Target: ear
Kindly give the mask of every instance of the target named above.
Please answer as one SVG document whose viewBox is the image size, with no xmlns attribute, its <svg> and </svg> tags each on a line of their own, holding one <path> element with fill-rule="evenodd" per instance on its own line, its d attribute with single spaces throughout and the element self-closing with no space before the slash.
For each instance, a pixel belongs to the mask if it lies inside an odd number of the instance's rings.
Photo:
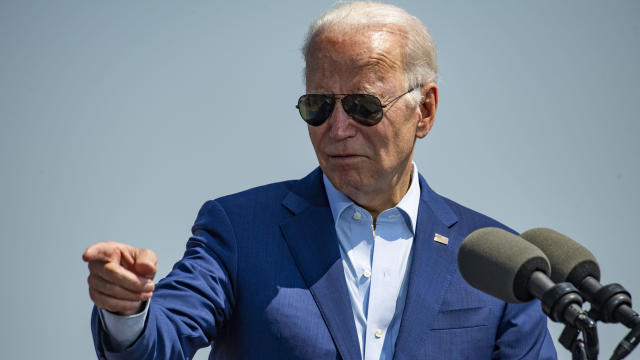
<svg viewBox="0 0 640 360">
<path fill-rule="evenodd" d="M 421 101 L 419 105 L 420 117 L 416 127 L 416 138 L 424 138 L 432 128 L 435 118 L 438 102 L 438 89 L 436 83 L 428 83 L 430 84 L 423 85 L 421 89 Z"/>
</svg>

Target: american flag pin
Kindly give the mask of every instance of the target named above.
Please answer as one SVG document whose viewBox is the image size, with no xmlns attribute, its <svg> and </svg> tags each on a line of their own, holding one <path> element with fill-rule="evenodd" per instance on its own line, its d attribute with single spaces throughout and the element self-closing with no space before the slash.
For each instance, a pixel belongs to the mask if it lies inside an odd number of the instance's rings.
<svg viewBox="0 0 640 360">
<path fill-rule="evenodd" d="M 449 245 L 448 244 L 449 239 L 446 237 L 437 233 L 436 233 L 434 237 L 434 241 L 445 245 Z"/>
</svg>

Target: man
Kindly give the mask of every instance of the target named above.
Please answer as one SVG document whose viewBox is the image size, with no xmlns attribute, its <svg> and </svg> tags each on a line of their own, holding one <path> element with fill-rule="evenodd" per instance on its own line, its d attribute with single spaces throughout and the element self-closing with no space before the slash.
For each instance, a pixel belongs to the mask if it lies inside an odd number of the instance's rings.
<svg viewBox="0 0 640 360">
<path fill-rule="evenodd" d="M 212 344 L 213 359 L 337 359 L 458 359 L 462 358 L 551 359 L 556 356 L 539 303 L 509 305 L 467 286 L 456 268 L 456 253 L 463 238 L 477 228 L 504 225 L 435 194 L 418 173 L 412 158 L 415 141 L 426 136 L 434 123 L 438 100 L 435 52 L 430 36 L 421 22 L 397 7 L 376 3 L 347 3 L 327 12 L 312 24 L 304 48 L 307 94 L 299 99 L 298 106 L 321 167 L 301 180 L 272 184 L 207 202 L 199 212 L 183 258 L 155 288 L 151 280 L 158 262 L 151 251 L 111 242 L 91 245 L 83 256 L 90 268 L 89 289 L 96 306 L 91 323 L 98 356 L 113 359 L 190 358 L 197 349 Z"/>
</svg>

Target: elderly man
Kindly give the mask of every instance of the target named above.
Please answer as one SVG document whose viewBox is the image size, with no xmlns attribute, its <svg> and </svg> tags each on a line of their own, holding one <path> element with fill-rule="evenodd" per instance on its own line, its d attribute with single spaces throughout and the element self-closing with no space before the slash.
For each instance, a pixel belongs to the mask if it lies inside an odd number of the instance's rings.
<svg viewBox="0 0 640 360">
<path fill-rule="evenodd" d="M 207 202 L 198 213 L 184 256 L 154 289 L 155 256 L 152 252 L 113 242 L 93 244 L 83 255 L 90 268 L 89 285 L 91 297 L 97 306 L 91 322 L 97 354 L 104 359 L 189 359 L 198 348 L 213 344 L 212 359 L 424 359 L 552 359 L 556 356 L 539 303 L 510 305 L 470 288 L 462 279 L 456 267 L 456 252 L 463 238 L 477 228 L 504 225 L 435 194 L 419 174 L 412 158 L 415 140 L 426 136 L 433 125 L 438 101 L 435 52 L 429 33 L 421 22 L 399 8 L 377 3 L 347 3 L 325 13 L 312 24 L 303 49 L 307 94 L 300 97 L 297 106 L 309 132 L 320 167 L 301 180 L 272 184 Z"/>
</svg>

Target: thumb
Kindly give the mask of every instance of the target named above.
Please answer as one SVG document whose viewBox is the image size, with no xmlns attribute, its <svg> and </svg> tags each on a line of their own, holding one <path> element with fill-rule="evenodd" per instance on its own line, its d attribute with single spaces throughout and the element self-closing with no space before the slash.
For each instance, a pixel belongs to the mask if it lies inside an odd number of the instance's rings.
<svg viewBox="0 0 640 360">
<path fill-rule="evenodd" d="M 135 260 L 134 267 L 135 271 L 139 276 L 148 278 L 153 279 L 157 269 L 157 257 L 154 252 L 148 249 L 140 249 L 135 256 Z"/>
</svg>

